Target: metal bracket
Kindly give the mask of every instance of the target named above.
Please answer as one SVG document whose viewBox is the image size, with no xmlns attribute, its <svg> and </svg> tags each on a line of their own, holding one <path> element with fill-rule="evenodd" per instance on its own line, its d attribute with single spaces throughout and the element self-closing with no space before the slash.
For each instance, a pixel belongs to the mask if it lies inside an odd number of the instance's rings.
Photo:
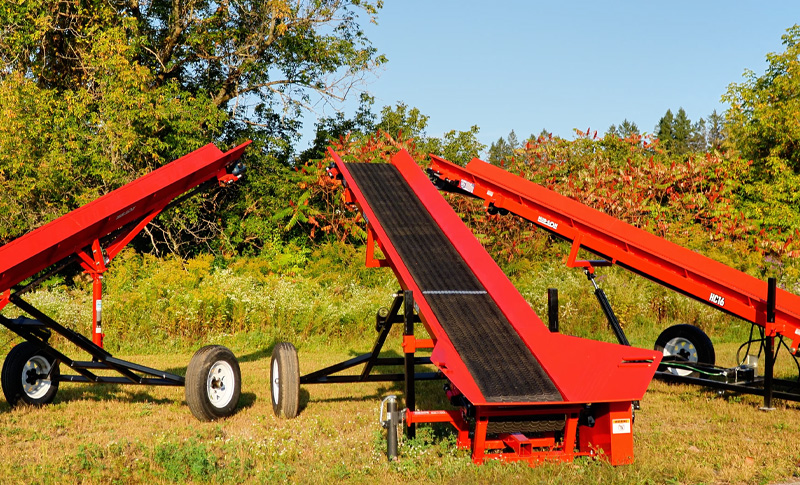
<svg viewBox="0 0 800 485">
<path fill-rule="evenodd" d="M 389 267 L 389 261 L 386 259 L 379 259 L 375 258 L 375 247 L 377 243 L 380 250 L 380 243 L 376 239 L 373 231 L 370 225 L 367 225 L 366 232 L 367 232 L 366 255 L 366 267 L 370 268 L 385 267 Z"/>
<path fill-rule="evenodd" d="M 590 274 L 594 274 L 595 270 L 595 267 L 613 266 L 614 261 L 602 260 L 576 260 L 579 251 L 581 247 L 582 235 L 578 235 L 573 241 L 570 252 L 565 263 L 567 267 L 574 268 L 583 268 Z"/>
</svg>

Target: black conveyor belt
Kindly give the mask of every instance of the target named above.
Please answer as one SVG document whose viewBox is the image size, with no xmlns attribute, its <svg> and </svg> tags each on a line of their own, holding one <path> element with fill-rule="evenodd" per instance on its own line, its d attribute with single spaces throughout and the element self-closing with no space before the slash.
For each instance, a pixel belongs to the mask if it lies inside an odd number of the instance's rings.
<svg viewBox="0 0 800 485">
<path fill-rule="evenodd" d="M 487 402 L 561 402 L 563 398 L 536 358 L 527 347 L 474 274 L 397 169 L 390 164 L 347 163 L 346 166 L 414 280 L 481 391 Z"/>
</svg>

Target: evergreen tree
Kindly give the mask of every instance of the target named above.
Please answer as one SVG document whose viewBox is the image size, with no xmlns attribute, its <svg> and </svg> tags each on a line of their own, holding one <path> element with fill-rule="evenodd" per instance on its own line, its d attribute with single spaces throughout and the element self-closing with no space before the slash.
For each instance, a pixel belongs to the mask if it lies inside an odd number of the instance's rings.
<svg viewBox="0 0 800 485">
<path fill-rule="evenodd" d="M 656 135 L 664 148 L 669 151 L 672 147 L 674 140 L 674 116 L 669 108 L 663 117 L 659 121 L 655 128 Z"/>
<path fill-rule="evenodd" d="M 636 123 L 630 121 L 625 118 L 620 125 L 618 130 L 619 132 L 619 136 L 624 139 L 629 137 L 633 135 L 639 135 L 640 133 L 639 129 Z"/>
<path fill-rule="evenodd" d="M 501 136 L 497 141 L 491 144 L 488 153 L 488 162 L 494 165 L 500 165 L 503 161 L 507 160 L 512 151 L 507 141 Z"/>
<path fill-rule="evenodd" d="M 503 161 L 508 161 L 515 155 L 515 151 L 522 147 L 521 146 L 513 128 L 505 140 L 502 136 L 495 142 L 491 144 L 488 153 L 488 162 L 495 165 L 501 165 Z"/>
<path fill-rule="evenodd" d="M 509 146 L 512 151 L 516 150 L 520 148 L 520 145 L 517 137 L 513 128 L 507 137 L 507 141 Z"/>
<path fill-rule="evenodd" d="M 723 142 L 725 140 L 724 127 L 724 120 L 723 116 L 718 114 L 716 110 L 714 110 L 708 119 L 707 136 L 707 141 L 709 150 L 720 150 Z"/>
<path fill-rule="evenodd" d="M 689 148 L 691 152 L 705 152 L 707 149 L 707 129 L 705 120 L 701 117 L 700 120 L 693 125 L 689 141 Z"/>
<path fill-rule="evenodd" d="M 681 107 L 674 119 L 672 131 L 674 140 L 671 152 L 677 154 L 686 154 L 689 150 L 689 144 L 692 132 L 692 126 L 691 121 L 688 117 L 684 109 Z"/>
</svg>

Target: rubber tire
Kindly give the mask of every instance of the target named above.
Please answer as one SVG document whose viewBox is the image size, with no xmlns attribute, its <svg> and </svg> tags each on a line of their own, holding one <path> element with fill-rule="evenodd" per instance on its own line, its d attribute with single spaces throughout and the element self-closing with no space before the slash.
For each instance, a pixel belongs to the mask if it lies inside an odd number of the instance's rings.
<svg viewBox="0 0 800 485">
<path fill-rule="evenodd" d="M 0 381 L 6 400 L 12 407 L 22 404 L 26 404 L 34 406 L 40 406 L 52 403 L 58 390 L 60 372 L 58 362 L 41 351 L 40 347 L 31 342 L 25 341 L 13 347 L 6 357 L 0 375 Z M 40 360 L 44 359 L 52 368 L 51 377 L 55 378 L 50 380 L 49 388 L 41 396 L 33 397 L 27 393 L 22 382 L 22 378 L 28 371 L 24 369 L 32 359 Z"/>
<path fill-rule="evenodd" d="M 300 385 L 299 362 L 296 348 L 290 342 L 280 342 L 273 350 L 270 367 L 270 394 L 274 412 L 277 417 L 291 419 L 297 417 L 299 410 L 299 397 Z"/>
<path fill-rule="evenodd" d="M 685 342 L 698 363 L 715 365 L 715 353 L 713 345 L 709 337 L 698 327 L 688 324 L 679 324 L 667 328 L 660 334 L 655 343 L 654 349 L 661 352 L 666 355 L 666 350 L 669 346 L 673 346 L 680 343 L 681 339 Z M 680 373 L 677 368 L 673 368 L 667 367 L 669 372 L 678 375 L 689 376 L 694 377 L 698 376 L 698 372 L 692 372 Z M 686 360 L 696 361 L 690 358 Z"/>
<path fill-rule="evenodd" d="M 241 374 L 238 362 L 233 353 L 224 346 L 216 345 L 210 345 L 201 348 L 193 356 L 187 368 L 185 383 L 185 395 L 186 401 L 193 415 L 200 421 L 211 421 L 232 415 L 236 408 L 241 394 Z M 230 373 L 222 378 L 233 378 L 233 388 L 228 399 L 217 404 L 210 394 L 213 379 L 211 375 L 212 370 L 218 374 Z M 227 387 L 230 382 L 223 382 Z"/>
</svg>

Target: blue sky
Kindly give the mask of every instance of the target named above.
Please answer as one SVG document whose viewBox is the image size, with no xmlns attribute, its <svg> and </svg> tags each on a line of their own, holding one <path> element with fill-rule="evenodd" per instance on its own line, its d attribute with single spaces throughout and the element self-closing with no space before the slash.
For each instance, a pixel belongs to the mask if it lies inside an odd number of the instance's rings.
<svg viewBox="0 0 800 485">
<path fill-rule="evenodd" d="M 480 127 L 479 139 L 486 145 L 514 129 L 520 139 L 544 129 L 572 140 L 575 128 L 604 131 L 612 124 L 618 124 L 625 118 L 636 123 L 642 132 L 650 132 L 667 109 L 684 108 L 692 121 L 726 108 L 719 99 L 731 82 L 740 82 L 746 68 L 763 74 L 767 53 L 784 51 L 780 40 L 786 29 L 800 21 L 800 0 L 722 1 L 712 0 L 628 1 L 523 1 L 386 0 L 376 25 L 365 29 L 374 46 L 390 60 L 365 87 L 376 99 L 376 109 L 402 101 L 429 116 L 428 136 L 440 136 L 451 129 L 466 130 L 473 124 Z M 306 119 L 307 128 L 313 128 L 313 119 Z"/>
</svg>

